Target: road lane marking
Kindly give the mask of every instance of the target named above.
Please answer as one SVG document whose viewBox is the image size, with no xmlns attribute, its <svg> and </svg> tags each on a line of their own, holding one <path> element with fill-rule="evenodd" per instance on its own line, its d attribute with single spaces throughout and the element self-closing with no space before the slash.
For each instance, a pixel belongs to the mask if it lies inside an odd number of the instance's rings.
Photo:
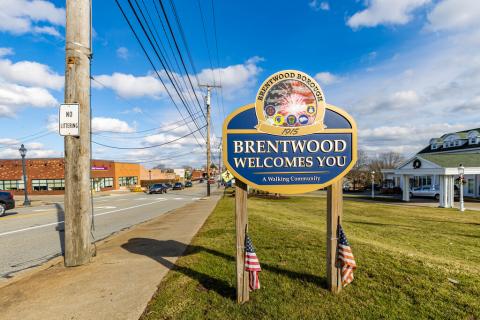
<svg viewBox="0 0 480 320">
<path fill-rule="evenodd" d="M 173 199 L 175 200 L 183 200 L 183 198 L 179 197 L 175 198 Z"/>
<path fill-rule="evenodd" d="M 53 210 L 51 209 L 35 209 L 32 211 L 37 212 L 41 212 Z"/>
<path fill-rule="evenodd" d="M 8 235 L 22 232 L 32 230 L 43 228 L 45 227 L 57 225 L 64 224 L 65 220 L 61 221 L 39 225 L 34 226 L 15 230 L 2 233 L 0 233 L 0 237 Z M 132 209 L 157 203 L 164 201 L 166 201 L 166 199 L 161 199 L 163 200 L 159 200 L 151 202 L 125 208 L 109 211 L 97 214 L 94 214 L 94 216 L 100 216 L 118 212 Z"/>
<path fill-rule="evenodd" d="M 99 207 L 94 207 L 94 209 L 114 209 L 118 207 L 113 206 L 97 206 Z"/>
</svg>

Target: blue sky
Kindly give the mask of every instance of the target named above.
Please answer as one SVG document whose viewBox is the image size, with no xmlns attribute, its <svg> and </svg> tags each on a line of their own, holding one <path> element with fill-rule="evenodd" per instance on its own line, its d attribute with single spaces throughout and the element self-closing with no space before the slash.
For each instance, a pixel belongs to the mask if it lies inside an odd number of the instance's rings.
<svg viewBox="0 0 480 320">
<path fill-rule="evenodd" d="M 360 147 L 374 156 L 380 152 L 396 151 L 408 156 L 422 148 L 430 138 L 451 131 L 480 127 L 480 31 L 480 3 L 475 0 L 355 0 L 333 1 L 310 0 L 282 1 L 214 1 L 219 60 L 216 55 L 211 0 L 174 0 L 198 75 L 189 69 L 190 77 L 204 82 L 212 81 L 212 66 L 216 81 L 222 81 L 222 96 L 213 96 L 212 103 L 214 152 L 218 144 L 223 116 L 242 105 L 253 101 L 258 86 L 270 74 L 283 69 L 298 69 L 316 77 L 323 88 L 327 102 L 344 108 L 356 118 L 359 127 Z M 65 2 L 61 1 L 0 0 L 0 158 L 17 157 L 19 144 L 24 141 L 33 157 L 62 156 L 64 140 L 56 134 L 56 115 L 63 96 Z M 179 127 L 180 116 L 170 101 L 113 0 L 93 1 L 93 24 L 94 28 L 92 74 L 97 81 L 92 83 L 92 107 L 94 140 L 103 144 L 125 147 L 146 147 L 174 139 L 188 133 L 188 126 Z M 162 163 L 170 167 L 203 164 L 202 138 L 198 134 L 163 147 L 140 150 L 119 150 L 94 146 L 94 157 L 121 160 L 145 160 L 147 166 Z M 200 1 L 204 17 L 210 55 L 207 49 L 199 7 Z M 173 24 L 174 19 L 168 1 L 163 1 Z M 144 0 L 154 18 L 153 0 Z M 121 0 L 122 7 L 128 8 L 128 1 Z M 141 132 L 158 127 L 163 129 Z"/>
</svg>

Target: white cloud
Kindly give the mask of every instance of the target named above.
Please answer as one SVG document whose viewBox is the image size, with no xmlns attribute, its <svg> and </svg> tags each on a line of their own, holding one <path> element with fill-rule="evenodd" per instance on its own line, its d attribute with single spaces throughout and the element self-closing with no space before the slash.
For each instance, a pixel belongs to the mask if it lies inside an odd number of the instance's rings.
<svg viewBox="0 0 480 320">
<path fill-rule="evenodd" d="M 258 75 L 262 70 L 257 64 L 264 60 L 259 57 L 253 57 L 244 63 L 216 69 L 203 69 L 197 76 L 201 83 L 210 83 L 219 82 L 219 74 L 221 77 L 222 90 L 226 99 L 232 99 L 242 95 L 249 90 L 256 84 Z M 148 97 L 156 99 L 167 97 L 167 92 L 156 75 L 152 74 L 144 76 L 138 76 L 116 72 L 111 75 L 100 75 L 93 77 L 99 82 L 93 81 L 92 86 L 98 89 L 108 88 L 114 90 L 119 97 L 128 98 L 133 98 Z M 165 72 L 161 71 L 159 74 L 166 83 L 169 91 L 176 97 L 176 93 L 170 83 Z M 195 80 L 195 76 L 191 74 L 191 78 Z M 176 73 L 173 77 L 180 77 Z M 188 93 L 183 96 L 189 97 Z"/>
<path fill-rule="evenodd" d="M 309 4 L 310 8 L 314 10 L 315 11 L 319 11 L 321 10 L 326 11 L 330 10 L 330 6 L 328 2 L 327 1 L 311 0 L 310 0 Z"/>
<path fill-rule="evenodd" d="M 427 17 L 429 22 L 427 29 L 435 31 L 448 30 L 455 30 L 480 27 L 480 1 L 476 0 L 443 0 L 437 4 Z"/>
<path fill-rule="evenodd" d="M 93 117 L 92 120 L 92 132 L 112 132 L 121 133 L 134 132 L 135 130 L 126 122 L 119 119 L 114 118 L 102 117 Z"/>
<path fill-rule="evenodd" d="M 125 110 L 120 113 L 124 114 L 143 114 L 143 112 L 142 108 L 138 107 L 134 107 L 131 109 Z"/>
<path fill-rule="evenodd" d="M 34 87 L 26 87 L 0 81 L 0 117 L 14 117 L 18 110 L 25 107 L 52 107 L 58 104 L 57 100 L 45 89 Z"/>
<path fill-rule="evenodd" d="M 43 33 L 58 36 L 60 35 L 56 27 L 65 25 L 65 9 L 56 7 L 54 4 L 48 1 L 40 0 L 35 0 L 31 1 L 25 0 L 2 0 L 0 3 L 0 31 L 6 31 L 14 34 L 37 33 Z M 38 23 L 42 23 L 44 25 L 38 25 Z"/>
<path fill-rule="evenodd" d="M 262 69 L 257 65 L 265 59 L 259 57 L 252 57 L 242 64 L 232 65 L 227 67 L 214 69 L 203 69 L 198 75 L 199 81 L 202 83 L 214 83 L 214 75 L 217 82 L 218 82 L 218 75 L 222 76 L 221 77 L 222 90 L 226 99 L 230 100 L 245 94 L 249 90 L 257 83 L 257 78 Z"/>
<path fill-rule="evenodd" d="M 120 58 L 125 60 L 128 59 L 129 55 L 129 52 L 127 48 L 125 47 L 119 47 L 116 51 L 117 56 Z"/>
<path fill-rule="evenodd" d="M 22 61 L 14 63 L 7 59 L 0 59 L 0 79 L 18 84 L 35 86 L 53 89 L 61 89 L 64 84 L 64 77 L 51 70 L 50 66 L 31 61 Z"/>
<path fill-rule="evenodd" d="M 49 26 L 37 26 L 33 27 L 33 33 L 46 34 L 57 37 L 61 37 L 62 36 L 59 31 L 55 27 Z"/>
<path fill-rule="evenodd" d="M 0 47 L 0 57 L 3 57 L 8 55 L 12 55 L 14 54 L 14 50 L 11 48 L 4 47 Z"/>
<path fill-rule="evenodd" d="M 411 21 L 413 11 L 429 3 L 432 0 L 366 0 L 367 8 L 361 11 L 357 12 L 347 20 L 347 25 L 352 28 L 373 27 L 380 25 L 402 25 Z"/>
<path fill-rule="evenodd" d="M 152 75 L 142 76 L 135 76 L 131 74 L 125 74 L 116 72 L 111 75 L 103 75 L 95 76 L 94 79 L 98 80 L 100 83 L 93 81 L 92 86 L 98 89 L 109 88 L 115 91 L 118 96 L 125 98 L 130 98 L 149 97 L 157 99 L 166 95 L 166 92 L 160 81 Z"/>
<path fill-rule="evenodd" d="M 328 85 L 340 82 L 342 80 L 341 77 L 335 75 L 329 72 L 318 72 L 314 77 L 317 81 L 324 85 Z"/>
<path fill-rule="evenodd" d="M 480 46 L 479 38 L 471 37 L 471 29 L 451 34 L 440 34 L 432 40 L 421 45 L 416 46 L 414 50 L 397 51 L 394 59 L 375 62 L 371 72 L 366 73 L 363 69 L 349 72 L 349 79 L 329 88 L 325 93 L 329 102 L 343 107 L 355 117 L 360 132 L 359 148 L 371 150 L 401 150 L 406 153 L 416 152 L 428 144 L 429 139 L 449 132 L 478 127 L 478 113 L 480 106 Z"/>
<path fill-rule="evenodd" d="M 17 139 L 7 138 L 0 138 L 0 145 L 16 145 L 20 143 L 20 141 L 16 140 Z"/>
</svg>

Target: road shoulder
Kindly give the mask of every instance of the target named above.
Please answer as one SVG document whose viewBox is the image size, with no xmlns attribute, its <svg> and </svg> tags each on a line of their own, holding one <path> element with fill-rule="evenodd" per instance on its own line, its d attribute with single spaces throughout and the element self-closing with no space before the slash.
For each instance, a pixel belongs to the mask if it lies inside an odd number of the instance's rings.
<svg viewBox="0 0 480 320">
<path fill-rule="evenodd" d="M 182 253 L 216 206 L 221 195 L 215 194 L 208 199 L 196 201 L 183 207 L 115 235 L 97 244 L 97 255 L 89 265 L 73 268 L 64 268 L 61 261 L 45 269 L 39 270 L 0 289 L 0 319 L 138 319 L 155 292 L 159 283 Z M 164 263 L 159 263 L 154 256 L 166 257 Z"/>
</svg>

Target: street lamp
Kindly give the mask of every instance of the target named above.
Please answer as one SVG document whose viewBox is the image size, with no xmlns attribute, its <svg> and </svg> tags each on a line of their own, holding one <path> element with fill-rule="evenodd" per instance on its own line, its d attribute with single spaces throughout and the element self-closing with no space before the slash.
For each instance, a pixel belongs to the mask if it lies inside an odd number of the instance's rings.
<svg viewBox="0 0 480 320">
<path fill-rule="evenodd" d="M 374 187 L 375 175 L 375 171 L 373 171 L 371 172 L 371 176 L 372 192 L 371 197 L 373 200 L 375 196 L 374 191 Z"/>
<path fill-rule="evenodd" d="M 460 210 L 461 212 L 465 211 L 463 193 L 463 185 L 465 169 L 463 165 L 461 163 L 458 168 L 459 178 L 459 184 L 460 202 Z"/>
<path fill-rule="evenodd" d="M 24 194 L 25 198 L 23 204 L 23 206 L 30 206 L 30 202 L 28 198 L 27 184 L 26 167 L 25 162 L 25 158 L 27 151 L 27 150 L 23 144 L 21 144 L 21 146 L 19 149 L 20 154 L 22 158 L 22 168 L 23 174 L 24 190 Z"/>
<path fill-rule="evenodd" d="M 149 178 L 150 182 L 152 179 L 151 172 L 153 171 L 149 170 Z"/>
</svg>

